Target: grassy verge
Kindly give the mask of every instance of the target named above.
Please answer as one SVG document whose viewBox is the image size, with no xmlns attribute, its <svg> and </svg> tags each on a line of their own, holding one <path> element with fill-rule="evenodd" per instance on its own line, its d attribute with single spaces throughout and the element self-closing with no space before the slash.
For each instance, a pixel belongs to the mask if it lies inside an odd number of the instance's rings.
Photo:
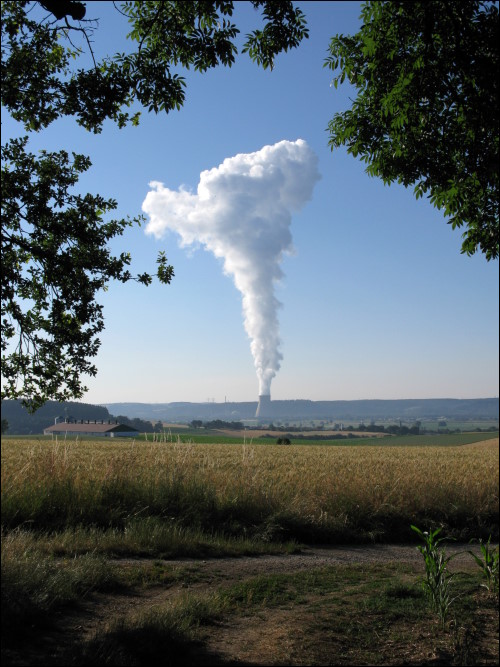
<svg viewBox="0 0 500 667">
<path fill-rule="evenodd" d="M 12 545 L 8 538 L 2 543 L 1 598 L 2 637 L 11 640 L 17 636 L 25 636 L 26 627 L 43 627 L 52 625 L 55 612 L 68 605 L 76 602 L 93 592 L 116 591 L 123 585 L 112 565 L 102 557 L 87 554 L 68 560 L 56 560 L 43 554 L 35 549 L 28 549 L 23 553 L 19 552 L 18 545 Z"/>
<path fill-rule="evenodd" d="M 173 577 L 163 569 L 135 568 L 126 569 L 115 567 L 110 557 L 127 555 L 142 556 L 156 555 L 161 558 L 243 556 L 248 555 L 293 553 L 298 550 L 297 544 L 274 544 L 204 535 L 196 531 L 180 530 L 174 527 L 166 529 L 160 524 L 156 526 L 146 520 L 132 528 L 129 536 L 115 530 L 103 531 L 91 529 L 71 530 L 50 534 L 38 534 L 32 531 L 16 530 L 2 536 L 1 563 L 2 636 L 24 634 L 27 626 L 44 627 L 52 622 L 54 613 L 64 607 L 75 604 L 94 592 L 119 592 L 139 583 L 172 583 Z M 182 571 L 173 578 L 186 576 Z"/>
<path fill-rule="evenodd" d="M 110 558 L 121 558 L 126 557 L 171 559 L 187 557 L 194 558 L 211 558 L 249 556 L 253 555 L 295 553 L 300 549 L 295 541 L 283 542 L 272 542 L 241 537 L 230 537 L 215 533 L 205 533 L 199 530 L 179 526 L 174 523 L 164 522 L 154 517 L 149 517 L 141 520 L 136 519 L 126 524 L 125 529 L 85 527 L 70 528 L 60 531 L 48 532 L 17 529 L 6 533 L 2 538 L 2 557 L 11 558 L 19 558 L 32 553 L 40 556 L 73 558 L 88 554 Z"/>
<path fill-rule="evenodd" d="M 169 603 L 131 617 L 116 619 L 90 640 L 69 646 L 49 664 L 86 665 L 204 665 L 247 664 L 298 665 L 495 664 L 498 657 L 498 642 L 495 649 L 495 625 L 498 621 L 498 609 L 495 599 L 481 591 L 479 574 L 463 573 L 456 580 L 457 599 L 451 620 L 444 630 L 430 612 L 421 585 L 421 574 L 413 565 L 344 565 L 291 574 L 260 576 L 206 594 L 182 596 Z M 232 639 L 228 644 L 222 641 L 227 631 Z"/>
</svg>

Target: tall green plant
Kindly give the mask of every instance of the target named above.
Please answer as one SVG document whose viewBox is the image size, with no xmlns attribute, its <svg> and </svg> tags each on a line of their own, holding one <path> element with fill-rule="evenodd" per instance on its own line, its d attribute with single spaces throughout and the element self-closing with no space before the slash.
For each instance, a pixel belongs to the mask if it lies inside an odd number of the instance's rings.
<svg viewBox="0 0 500 667">
<path fill-rule="evenodd" d="M 471 551 L 468 552 L 474 559 L 480 568 L 486 580 L 486 583 L 481 585 L 489 591 L 495 593 L 498 597 L 499 591 L 499 547 L 492 548 L 490 543 L 491 541 L 491 535 L 490 535 L 487 542 L 485 544 L 480 537 L 479 544 L 482 554 L 482 558 Z"/>
<path fill-rule="evenodd" d="M 448 562 L 458 554 L 447 556 L 444 548 L 439 545 L 448 538 L 436 538 L 442 529 L 440 528 L 433 531 L 421 531 L 418 527 L 411 525 L 412 530 L 414 530 L 425 543 L 417 548 L 424 558 L 426 571 L 426 577 L 423 582 L 423 587 L 433 609 L 438 614 L 443 630 L 445 625 L 451 606 L 458 596 L 452 597 L 451 592 L 451 582 L 456 574 L 448 572 Z"/>
</svg>

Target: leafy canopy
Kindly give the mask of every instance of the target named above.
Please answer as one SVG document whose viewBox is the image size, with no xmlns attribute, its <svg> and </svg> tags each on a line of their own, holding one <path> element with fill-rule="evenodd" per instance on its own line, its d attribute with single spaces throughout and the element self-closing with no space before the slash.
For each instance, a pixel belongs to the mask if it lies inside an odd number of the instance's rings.
<svg viewBox="0 0 500 667">
<path fill-rule="evenodd" d="M 413 187 L 417 199 L 425 194 L 434 206 L 442 210 L 453 228 L 464 227 L 462 252 L 472 256 L 479 249 L 488 260 L 498 257 L 498 141 L 498 7 L 495 3 L 476 0 L 449 2 L 445 0 L 428 0 L 424 2 L 365 2 L 361 16 L 363 24 L 359 32 L 352 36 L 336 35 L 331 41 L 325 65 L 335 72 L 334 87 L 347 81 L 355 88 L 357 96 L 347 111 L 335 114 L 329 125 L 329 144 L 332 149 L 346 145 L 347 151 L 367 164 L 366 173 L 382 178 L 386 185 L 394 182 Z"/>
<path fill-rule="evenodd" d="M 107 245 L 133 224 L 141 224 L 142 216 L 109 221 L 109 214 L 117 208 L 117 202 L 98 195 L 78 193 L 78 176 L 92 166 L 88 157 L 65 151 L 30 153 L 26 136 L 2 144 L 2 398 L 22 398 L 31 411 L 50 399 L 63 400 L 81 397 L 86 390 L 81 375 L 96 375 L 97 369 L 92 362 L 100 346 L 98 335 L 104 328 L 103 308 L 96 300 L 112 279 L 124 282 L 135 280 L 149 286 L 154 277 L 146 273 L 134 277 L 128 268 L 132 259 L 128 252 L 114 257 Z M 231 20 L 234 2 L 124 2 L 117 11 L 129 18 L 131 48 L 128 53 L 117 53 L 96 62 L 92 47 L 98 27 L 97 20 L 87 17 L 87 11 L 94 12 L 99 4 L 57 0 L 38 2 L 2 1 L 2 44 L 1 83 L 2 103 L 14 119 L 23 124 L 27 133 L 40 131 L 58 119 L 69 115 L 90 132 L 101 133 L 104 120 L 113 120 L 120 127 L 139 124 L 140 111 L 130 112 L 132 104 L 159 113 L 182 108 L 187 83 L 177 70 L 181 67 L 202 72 L 219 65 L 232 66 L 238 51 L 234 41 L 240 31 Z M 297 46 L 308 34 L 303 13 L 289 2 L 274 1 L 250 3 L 262 11 L 264 26 L 248 34 L 243 50 L 256 64 L 272 69 L 277 55 Z M 174 274 L 163 252 L 158 255 L 156 278 L 168 285 Z M 81 56 L 90 56 L 91 67 L 77 67 Z"/>
<path fill-rule="evenodd" d="M 131 27 L 128 37 L 134 48 L 130 53 L 117 53 L 94 63 L 94 67 L 72 70 L 71 65 L 83 52 L 83 47 L 74 46 L 74 36 L 83 36 L 83 43 L 93 56 L 91 39 L 98 27 L 97 20 L 84 19 L 73 25 L 66 14 L 85 4 L 65 1 L 33 3 L 24 0 L 20 2 L 2 2 L 2 49 L 6 49 L 6 59 L 2 53 L 2 101 L 15 119 L 23 122 L 28 130 L 39 130 L 60 116 L 71 115 L 85 128 L 100 133 L 104 120 L 113 119 L 121 127 L 130 122 L 138 124 L 140 113 L 130 114 L 126 109 L 136 102 L 153 112 L 179 110 L 185 101 L 186 80 L 175 69 L 180 66 L 204 72 L 219 65 L 232 66 L 238 49 L 233 41 L 240 31 L 231 20 L 234 8 L 234 2 L 139 1 L 123 3 L 119 11 L 127 17 Z M 304 15 L 289 2 L 273 1 L 251 1 L 256 9 L 261 7 L 265 23 L 264 28 L 249 33 L 242 52 L 249 54 L 253 61 L 265 68 L 272 68 L 279 53 L 298 46 L 301 40 L 308 36 Z M 51 12 L 56 11 L 59 18 L 50 15 L 41 21 L 30 18 L 31 5 L 38 4 Z M 90 2 L 89 9 L 95 11 L 95 4 Z"/>
</svg>

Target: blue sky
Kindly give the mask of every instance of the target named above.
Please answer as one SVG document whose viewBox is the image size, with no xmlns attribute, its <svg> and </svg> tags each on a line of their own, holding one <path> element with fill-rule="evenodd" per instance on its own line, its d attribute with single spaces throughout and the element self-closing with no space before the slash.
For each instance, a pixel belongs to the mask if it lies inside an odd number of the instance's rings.
<svg viewBox="0 0 500 667">
<path fill-rule="evenodd" d="M 360 6 L 357 2 L 299 2 L 307 18 L 311 37 L 296 50 L 278 57 L 274 71 L 263 71 L 242 54 L 232 68 L 214 70 L 204 74 L 187 73 L 187 99 L 183 108 L 166 116 L 143 113 L 139 128 L 119 129 L 107 122 L 101 135 L 90 135 L 70 120 L 58 121 L 30 141 L 31 148 L 66 149 L 89 155 L 94 165 L 80 180 L 81 189 L 118 200 L 118 215 L 137 215 L 153 181 L 159 181 L 173 191 L 183 187 L 195 192 L 202 171 L 219 166 L 225 159 L 241 153 L 252 153 L 283 140 L 304 139 L 317 156 L 320 178 L 308 203 L 293 217 L 291 227 L 295 252 L 280 264 L 285 278 L 274 288 L 282 306 L 279 311 L 282 365 L 271 385 L 272 399 L 329 400 L 498 396 L 498 262 L 486 262 L 483 255 L 461 256 L 461 237 L 426 200 L 415 201 L 412 191 L 396 185 L 388 187 L 365 174 L 363 165 L 341 149 L 330 152 L 326 127 L 334 113 L 348 108 L 350 89 L 330 87 L 332 73 L 322 67 L 331 35 L 358 30 Z M 179 248 L 179 237 L 171 231 L 159 239 L 145 233 L 144 227 L 131 229 L 113 244 L 114 251 L 131 250 L 136 272 L 153 270 L 157 252 L 164 249 L 176 273 L 171 286 L 112 285 L 102 297 L 106 326 L 97 360 L 98 376 L 89 379 L 85 402 L 255 401 L 259 390 L 248 337 L 243 326 L 241 295 L 214 255 L 202 249 Z M 128 25 L 109 2 L 88 3 L 88 16 L 100 16 L 100 26 L 94 37 L 97 54 L 122 49 Z M 243 34 L 258 26 L 259 16 L 248 3 L 238 1 L 235 21 Z M 3 137 L 23 132 L 2 113 Z"/>
</svg>

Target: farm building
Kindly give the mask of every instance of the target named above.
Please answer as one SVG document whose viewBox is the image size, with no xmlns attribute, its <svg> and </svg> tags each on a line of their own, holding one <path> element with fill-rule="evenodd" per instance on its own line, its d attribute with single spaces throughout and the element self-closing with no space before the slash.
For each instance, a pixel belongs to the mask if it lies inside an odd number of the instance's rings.
<svg viewBox="0 0 500 667">
<path fill-rule="evenodd" d="M 44 429 L 44 435 L 65 435 L 101 437 L 128 437 L 137 435 L 139 431 L 127 425 L 120 424 L 116 421 L 107 420 L 107 422 L 102 421 L 81 420 L 77 422 L 72 421 L 70 422 L 66 421 L 61 423 L 57 423 Z"/>
</svg>

